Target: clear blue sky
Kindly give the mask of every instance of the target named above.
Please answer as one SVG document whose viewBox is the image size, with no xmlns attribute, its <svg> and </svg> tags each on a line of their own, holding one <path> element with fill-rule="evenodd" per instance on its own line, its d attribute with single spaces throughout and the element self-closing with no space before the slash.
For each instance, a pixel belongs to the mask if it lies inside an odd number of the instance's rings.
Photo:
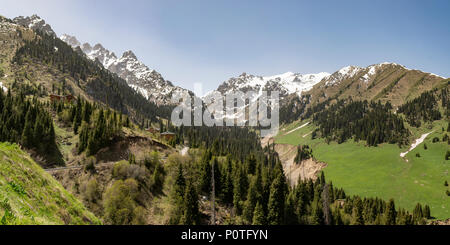
<svg viewBox="0 0 450 245">
<path fill-rule="evenodd" d="M 243 72 L 258 75 L 273 75 L 289 71 L 302 73 L 333 72 L 347 65 L 365 66 L 386 61 L 399 63 L 413 69 L 419 69 L 450 78 L 450 1 L 380 0 L 347 1 L 343 0 L 317 1 L 211 0 L 167 0 L 155 1 L 143 0 L 133 1 L 101 0 L 90 1 L 84 0 L 70 1 L 62 0 L 32 1 L 16 0 L 2 3 L 0 14 L 11 18 L 20 15 L 38 14 L 48 22 L 59 35 L 65 33 L 77 36 L 80 41 L 94 44 L 99 42 L 120 56 L 124 50 L 132 49 L 144 63 L 160 72 L 167 79 L 180 86 L 192 89 L 195 82 L 202 82 L 206 91 L 214 89 L 222 82 Z"/>
</svg>

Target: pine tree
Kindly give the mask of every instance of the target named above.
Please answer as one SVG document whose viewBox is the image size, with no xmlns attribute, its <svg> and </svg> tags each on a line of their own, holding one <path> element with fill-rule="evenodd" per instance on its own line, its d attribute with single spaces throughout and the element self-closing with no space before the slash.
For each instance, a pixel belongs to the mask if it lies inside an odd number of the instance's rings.
<svg viewBox="0 0 450 245">
<path fill-rule="evenodd" d="M 353 224 L 356 225 L 364 225 L 363 212 L 363 204 L 361 198 L 358 196 L 356 196 L 353 202 L 354 203 L 353 212 Z"/>
<path fill-rule="evenodd" d="M 209 195 L 211 191 L 211 166 L 210 162 L 212 158 L 212 155 L 210 151 L 207 151 L 203 156 L 201 163 L 200 182 L 200 191 L 205 194 Z"/>
<path fill-rule="evenodd" d="M 243 211 L 243 215 L 245 220 L 250 224 L 252 223 L 254 211 L 256 205 L 259 200 L 258 199 L 257 186 L 256 182 L 256 178 L 254 178 L 251 184 L 247 194 L 247 199 L 245 203 L 245 207 Z"/>
<path fill-rule="evenodd" d="M 264 213 L 263 206 L 258 202 L 255 208 L 253 215 L 252 225 L 266 225 L 266 222 Z"/>
<path fill-rule="evenodd" d="M 415 207 L 413 211 L 413 219 L 415 223 L 420 223 L 423 217 L 424 217 L 423 213 L 422 206 L 419 202 Z"/>
<path fill-rule="evenodd" d="M 315 187 L 313 200 L 312 205 L 312 214 L 313 224 L 318 225 L 324 225 L 325 223 L 323 208 L 323 201 L 321 197 L 322 196 L 321 193 L 322 193 L 320 184 Z"/>
<path fill-rule="evenodd" d="M 198 196 L 196 191 L 194 187 L 191 182 L 188 182 L 185 193 L 184 204 L 184 213 L 181 222 L 184 225 L 198 225 L 199 223 L 199 217 L 198 200 Z"/>
<path fill-rule="evenodd" d="M 431 218 L 431 214 L 430 207 L 427 205 L 426 204 L 423 210 L 423 212 L 424 218 L 429 219 Z"/>
<path fill-rule="evenodd" d="M 233 172 L 231 158 L 229 155 L 227 158 L 226 172 L 223 176 L 224 180 L 223 181 L 223 201 L 228 204 L 232 203 L 233 201 L 233 181 L 232 170 Z"/>
<path fill-rule="evenodd" d="M 27 113 L 25 121 L 25 126 L 22 134 L 21 141 L 24 147 L 29 148 L 33 147 L 34 140 L 33 139 L 33 132 L 32 123 L 33 125 L 31 113 L 30 109 Z"/>
<path fill-rule="evenodd" d="M 172 201 L 173 205 L 170 216 L 169 221 L 169 223 L 173 225 L 179 225 L 184 214 L 184 210 L 185 206 L 184 199 L 186 187 L 186 183 L 185 179 L 183 175 L 183 169 L 181 164 L 179 164 L 178 167 L 178 171 L 173 188 L 172 188 L 170 197 Z"/>
<path fill-rule="evenodd" d="M 285 186 L 283 182 L 283 178 L 280 173 L 273 182 L 271 186 L 268 207 L 268 223 L 271 225 L 282 225 L 284 221 L 285 201 Z"/>
<path fill-rule="evenodd" d="M 386 219 L 386 225 L 396 225 L 396 220 L 397 214 L 395 208 L 395 204 L 393 199 L 390 199 L 387 206 Z"/>
</svg>

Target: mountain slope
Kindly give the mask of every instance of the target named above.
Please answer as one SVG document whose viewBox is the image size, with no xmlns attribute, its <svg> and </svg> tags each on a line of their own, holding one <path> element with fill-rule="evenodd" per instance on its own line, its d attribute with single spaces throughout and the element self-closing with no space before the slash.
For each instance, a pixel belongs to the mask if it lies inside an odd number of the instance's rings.
<svg viewBox="0 0 450 245">
<path fill-rule="evenodd" d="M 103 66 L 92 61 L 73 49 L 64 42 L 57 38 L 38 31 L 33 32 L 28 28 L 4 20 L 2 24 L 3 41 L 11 44 L 2 51 L 7 59 L 2 60 L 5 73 L 8 77 L 3 81 L 3 86 L 8 87 L 19 81 L 30 86 L 34 90 L 42 89 L 41 96 L 45 97 L 52 93 L 79 95 L 89 100 L 95 100 L 129 116 L 139 123 L 144 119 L 156 121 L 158 116 L 167 118 L 171 108 L 157 106 L 128 86 L 127 82 L 116 75 L 103 68 Z"/>
<path fill-rule="evenodd" d="M 384 102 L 389 101 L 392 105 L 397 106 L 401 105 L 410 99 L 417 97 L 423 92 L 434 88 L 443 84 L 445 78 L 432 74 L 416 70 L 412 70 L 398 64 L 386 62 L 369 66 L 364 68 L 354 66 L 344 67 L 319 83 L 311 90 L 304 94 L 312 95 L 313 103 L 321 102 L 328 99 L 344 99 L 350 97 L 357 100 L 380 100 Z"/>
<path fill-rule="evenodd" d="M 20 150 L 18 146 L 7 143 L 0 143 L 0 224 L 24 224 L 28 225 L 35 224 L 55 225 L 62 224 L 100 224 L 101 222 L 83 206 L 83 204 L 68 192 L 52 177 L 40 167 L 24 152 Z"/>
<path fill-rule="evenodd" d="M 131 50 L 127 51 L 119 58 L 112 52 L 104 48 L 101 44 L 97 44 L 92 47 L 89 43 L 80 44 L 76 37 L 64 34 L 59 38 L 74 48 L 80 47 L 90 60 L 97 60 L 107 69 L 127 81 L 128 85 L 144 96 L 147 99 L 155 103 L 165 105 L 172 104 L 171 99 L 173 94 L 181 94 L 185 95 L 192 94 L 190 91 L 173 85 L 171 82 L 164 79 L 161 74 L 143 64 Z"/>
</svg>

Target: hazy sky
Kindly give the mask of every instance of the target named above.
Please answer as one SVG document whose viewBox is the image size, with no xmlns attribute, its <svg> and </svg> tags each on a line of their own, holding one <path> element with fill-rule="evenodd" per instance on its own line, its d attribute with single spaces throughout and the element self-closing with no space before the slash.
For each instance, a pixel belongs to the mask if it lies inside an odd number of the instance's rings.
<svg viewBox="0 0 450 245">
<path fill-rule="evenodd" d="M 20 15 L 38 14 L 50 24 L 58 35 L 65 33 L 74 35 L 82 42 L 101 43 L 119 56 L 126 50 L 133 50 L 140 60 L 175 84 L 192 90 L 194 82 L 202 82 L 206 91 L 214 89 L 222 82 L 243 72 L 258 75 L 273 75 L 289 71 L 301 73 L 333 72 L 347 65 L 365 66 L 386 61 L 399 63 L 413 69 L 418 69 L 450 78 L 450 1 L 380 0 L 285 1 L 241 0 L 165 0 L 157 1 L 79 0 L 75 1 L 59 0 L 8 1 L 0 0 L 0 14 L 10 18 Z"/>
</svg>

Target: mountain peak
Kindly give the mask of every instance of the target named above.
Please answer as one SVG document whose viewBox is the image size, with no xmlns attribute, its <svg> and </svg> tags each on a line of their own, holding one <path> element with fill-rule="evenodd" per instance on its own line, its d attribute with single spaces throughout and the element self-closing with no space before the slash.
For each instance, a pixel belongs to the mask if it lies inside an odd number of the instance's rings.
<svg viewBox="0 0 450 245">
<path fill-rule="evenodd" d="M 137 60 L 137 58 L 135 54 L 130 50 L 128 50 L 124 52 L 122 56 L 122 58 L 129 58 Z"/>
<path fill-rule="evenodd" d="M 105 49 L 102 44 L 98 43 L 94 45 L 93 49 L 96 50 L 105 50 Z"/>
<path fill-rule="evenodd" d="M 66 34 L 64 34 L 60 36 L 60 39 L 68 44 L 73 47 L 77 47 L 82 45 L 81 44 L 77 39 L 75 36 L 73 36 Z"/>
<path fill-rule="evenodd" d="M 40 31 L 52 36 L 56 37 L 57 36 L 49 24 L 46 23 L 42 18 L 35 14 L 31 15 L 33 16 L 26 16 L 28 17 L 21 16 L 14 18 L 13 21 L 18 24 L 31 29 L 35 31 Z"/>
</svg>

